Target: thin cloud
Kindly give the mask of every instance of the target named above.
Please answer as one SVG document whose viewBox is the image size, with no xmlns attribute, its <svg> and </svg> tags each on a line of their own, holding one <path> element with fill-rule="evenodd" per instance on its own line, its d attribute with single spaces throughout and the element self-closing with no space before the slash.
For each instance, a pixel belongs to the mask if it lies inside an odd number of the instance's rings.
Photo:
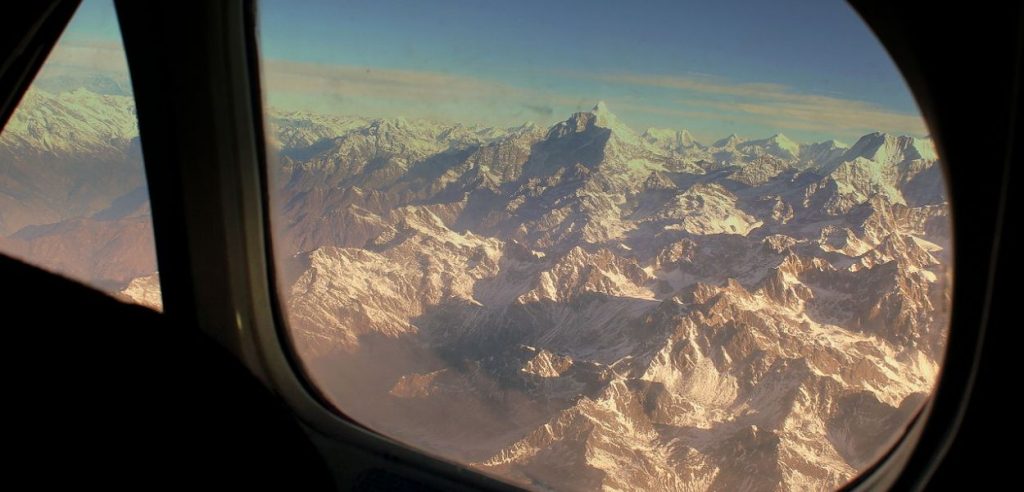
<svg viewBox="0 0 1024 492">
<path fill-rule="evenodd" d="M 824 101 L 818 96 L 811 96 L 812 100 L 801 102 L 746 102 L 700 101 L 684 100 L 679 102 L 716 109 L 726 114 L 738 114 L 752 116 L 777 127 L 812 131 L 826 129 L 839 133 L 865 133 L 880 130 L 896 133 L 922 136 L 929 133 L 921 116 L 893 112 L 855 101 L 838 100 Z"/>
<path fill-rule="evenodd" d="M 786 85 L 766 83 L 737 83 L 707 75 L 671 76 L 636 74 L 603 74 L 559 72 L 556 77 L 594 80 L 632 90 L 650 87 L 670 90 L 667 94 L 642 97 L 606 97 L 616 110 L 639 116 L 654 115 L 680 118 L 680 127 L 703 121 L 712 121 L 851 136 L 880 130 L 895 133 L 922 135 L 929 133 L 921 116 L 890 110 L 867 102 L 827 95 L 801 93 Z M 464 75 L 431 71 L 322 64 L 271 59 L 264 61 L 265 86 L 275 93 L 297 94 L 343 106 L 355 103 L 361 109 L 377 106 L 388 107 L 387 112 L 394 112 L 397 106 L 407 105 L 413 114 L 429 114 L 434 107 L 448 107 L 440 112 L 452 117 L 495 121 L 522 118 L 555 116 L 568 109 L 589 106 L 595 98 L 565 90 L 560 91 L 529 89 L 503 82 Z M 127 74 L 127 67 L 122 46 L 114 41 L 64 40 L 50 54 L 42 75 L 47 76 L 86 71 L 113 74 Z"/>
<path fill-rule="evenodd" d="M 678 117 L 682 126 L 702 122 L 736 123 L 773 129 L 835 134 L 850 137 L 874 131 L 919 135 L 929 133 L 920 115 L 897 112 L 867 102 L 826 95 L 801 93 L 784 85 L 768 83 L 736 83 L 710 76 L 664 76 L 633 74 L 594 74 L 559 72 L 558 77 L 594 80 L 634 91 L 647 87 L 670 89 L 669 93 L 644 97 L 606 97 L 616 110 L 637 116 L 652 115 Z M 570 108 L 589 106 L 595 98 L 572 94 L 570 90 L 546 91 L 518 87 L 509 83 L 464 75 L 430 71 L 319 64 L 270 59 L 265 64 L 266 85 L 274 93 L 302 94 L 360 105 L 362 109 L 380 107 L 385 112 L 393 112 L 400 103 L 413 113 L 427 114 L 436 109 L 440 115 L 459 118 L 505 120 L 535 116 L 551 116 Z"/>
<path fill-rule="evenodd" d="M 466 76 L 416 70 L 386 69 L 367 67 L 319 64 L 278 60 L 270 60 L 265 63 L 265 75 L 268 87 L 275 91 L 337 95 L 348 98 L 368 97 L 373 98 L 404 99 L 414 103 L 472 99 L 488 99 L 523 96 L 524 91 L 516 87 Z"/>
<path fill-rule="evenodd" d="M 120 43 L 98 41 L 61 40 L 50 53 L 44 66 L 44 70 L 55 72 L 74 70 L 80 70 L 114 74 L 128 74 L 128 69 L 124 50 Z"/>
<path fill-rule="evenodd" d="M 692 112 L 694 116 L 704 116 L 720 120 L 736 120 L 781 128 L 842 133 L 867 132 L 879 130 L 923 136 L 929 132 L 920 115 L 897 112 L 867 102 L 830 96 L 800 93 L 785 85 L 765 83 L 734 83 L 711 77 L 659 76 L 655 75 L 612 74 L 589 76 L 599 81 L 629 86 L 645 86 L 679 91 L 673 101 L 681 106 L 694 106 L 712 109 L 720 113 Z M 656 112 L 663 112 L 658 108 L 649 108 Z"/>
<path fill-rule="evenodd" d="M 520 87 L 503 81 L 434 71 L 311 63 L 272 59 L 264 62 L 263 73 L 270 105 L 284 109 L 299 109 L 376 117 L 407 116 L 495 126 L 514 126 L 529 120 L 559 118 L 564 111 L 584 105 L 588 108 L 596 102 L 559 92 Z"/>
</svg>

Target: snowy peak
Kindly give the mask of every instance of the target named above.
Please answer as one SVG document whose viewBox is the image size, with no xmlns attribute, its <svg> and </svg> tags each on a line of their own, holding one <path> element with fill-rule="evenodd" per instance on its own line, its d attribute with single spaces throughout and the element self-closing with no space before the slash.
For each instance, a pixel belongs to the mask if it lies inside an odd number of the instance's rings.
<svg viewBox="0 0 1024 492">
<path fill-rule="evenodd" d="M 375 120 L 370 127 L 371 133 L 383 133 L 409 131 L 410 127 L 408 120 L 405 117 L 399 116 L 394 118 Z"/>
<path fill-rule="evenodd" d="M 875 132 L 863 136 L 844 154 L 844 160 L 849 161 L 861 157 L 885 165 L 894 165 L 906 160 L 937 160 L 937 155 L 931 139 L 922 139 L 904 135 L 898 136 L 880 132 Z"/>
<path fill-rule="evenodd" d="M 800 146 L 800 158 L 807 165 L 811 167 L 818 166 L 822 166 L 841 158 L 849 148 L 849 145 L 833 139 L 821 142 L 807 144 Z"/>
<path fill-rule="evenodd" d="M 744 141 L 744 140 L 734 133 L 726 137 L 715 142 L 711 147 L 722 148 L 733 148 Z"/>
<path fill-rule="evenodd" d="M 592 127 L 597 127 L 611 129 L 621 124 L 615 114 L 611 112 L 607 105 L 604 101 L 600 101 L 588 112 L 579 112 L 575 113 L 567 120 L 562 123 L 567 123 L 576 128 L 576 132 L 582 132 Z"/>
<path fill-rule="evenodd" d="M 592 132 L 596 129 L 608 131 L 613 139 L 627 144 L 636 145 L 640 144 L 640 140 L 633 130 L 619 120 L 616 115 L 612 113 L 604 101 L 600 101 L 588 112 L 582 112 L 574 113 L 569 119 L 555 125 L 549 132 L 549 137 L 563 137 L 573 133 L 583 133 Z"/>
<path fill-rule="evenodd" d="M 676 133 L 677 140 L 679 144 L 685 147 L 691 147 L 695 145 L 699 145 L 693 136 L 685 129 L 684 129 Z"/>
<path fill-rule="evenodd" d="M 798 153 L 798 145 L 783 134 L 779 132 L 768 139 L 769 144 L 778 148 L 789 151 L 794 154 Z"/>
<path fill-rule="evenodd" d="M 834 139 L 830 139 L 825 141 L 802 145 L 801 148 L 801 152 L 806 151 L 829 151 L 840 150 L 845 151 L 851 147 L 847 144 Z"/>
<path fill-rule="evenodd" d="M 595 118 L 595 125 L 601 128 L 605 128 L 611 131 L 614 136 L 629 143 L 638 143 L 637 137 L 634 131 L 626 125 L 620 121 L 616 115 L 610 111 L 607 104 L 603 101 L 599 101 L 594 107 L 591 112 Z"/>
<path fill-rule="evenodd" d="M 61 154 L 75 154 L 120 153 L 128 143 L 138 135 L 133 98 L 126 96 L 101 95 L 84 88 L 79 88 L 72 91 L 55 94 L 40 90 L 30 90 L 6 126 L 0 139 L 0 147 L 19 148 L 26 150 L 55 152 Z"/>
<path fill-rule="evenodd" d="M 589 113 L 594 117 L 594 121 L 597 126 L 610 129 L 619 124 L 617 116 L 611 112 L 607 104 L 603 101 L 599 101 L 591 110 Z"/>
<path fill-rule="evenodd" d="M 548 138 L 557 137 L 563 137 L 575 133 L 584 133 L 592 130 L 598 128 L 596 115 L 591 112 L 578 112 L 573 114 L 570 118 L 555 125 L 550 129 Z"/>
<path fill-rule="evenodd" d="M 778 133 L 766 139 L 744 142 L 738 145 L 733 144 L 737 149 L 745 151 L 753 151 L 754 154 L 765 153 L 783 159 L 789 160 L 798 158 L 800 153 L 800 146 L 781 133 Z"/>
<path fill-rule="evenodd" d="M 646 143 L 661 148 L 671 150 L 678 150 L 703 147 L 700 145 L 687 129 L 678 130 L 659 128 L 649 128 L 641 135 L 641 139 Z"/>
</svg>

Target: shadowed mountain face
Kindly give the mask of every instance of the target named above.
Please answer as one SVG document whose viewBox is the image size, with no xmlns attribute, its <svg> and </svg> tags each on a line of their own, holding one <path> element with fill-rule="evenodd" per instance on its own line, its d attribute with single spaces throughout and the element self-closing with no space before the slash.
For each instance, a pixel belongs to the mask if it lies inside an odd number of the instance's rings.
<svg viewBox="0 0 1024 492">
<path fill-rule="evenodd" d="M 684 131 L 631 131 L 602 104 L 546 129 L 531 125 L 501 131 L 419 121 L 334 118 L 298 113 L 272 115 L 270 122 L 282 157 L 273 169 L 276 228 L 290 327 L 311 376 L 343 412 L 390 436 L 530 487 L 581 490 L 742 490 L 827 489 L 851 479 L 894 443 L 933 385 L 944 348 L 950 297 L 950 227 L 941 172 L 929 140 L 870 133 L 851 146 L 831 141 L 800 146 L 782 135 L 748 142 L 734 136 L 705 147 Z"/>
<path fill-rule="evenodd" d="M 950 226 L 941 170 L 930 141 L 883 134 L 867 134 L 851 147 L 834 141 L 800 145 L 781 135 L 747 142 L 733 135 L 707 147 L 682 130 L 632 131 L 602 104 L 546 129 L 532 124 L 510 129 L 477 128 L 415 120 L 344 118 L 304 113 L 270 114 L 273 225 L 289 326 L 309 375 L 342 412 L 387 435 L 529 487 L 575 490 L 819 490 L 842 485 L 892 445 L 930 391 L 944 350 L 950 297 Z M 30 94 L 0 141 L 0 248 L 139 302 L 160 305 L 149 214 L 130 98 L 81 91 Z"/>
</svg>

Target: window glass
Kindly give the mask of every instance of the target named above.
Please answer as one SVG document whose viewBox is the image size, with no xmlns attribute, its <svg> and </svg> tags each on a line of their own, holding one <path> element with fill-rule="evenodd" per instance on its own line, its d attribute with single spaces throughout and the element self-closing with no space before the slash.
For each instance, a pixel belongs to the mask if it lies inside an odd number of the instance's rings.
<svg viewBox="0 0 1024 492">
<path fill-rule="evenodd" d="M 262 1 L 260 27 L 270 160 L 271 215 L 280 294 L 292 340 L 309 377 L 338 411 L 389 437 L 529 488 L 569 490 L 824 490 L 847 484 L 891 448 L 932 391 L 944 354 L 951 296 L 951 227 L 943 171 L 926 126 L 901 76 L 864 23 L 843 2 L 469 2 L 288 2 Z"/>
<path fill-rule="evenodd" d="M 39 266 L 99 289 L 123 300 L 161 309 L 161 302 L 149 205 L 134 104 L 123 50 L 112 1 L 85 0 L 80 7 L 0 135 L 0 252 Z"/>
</svg>

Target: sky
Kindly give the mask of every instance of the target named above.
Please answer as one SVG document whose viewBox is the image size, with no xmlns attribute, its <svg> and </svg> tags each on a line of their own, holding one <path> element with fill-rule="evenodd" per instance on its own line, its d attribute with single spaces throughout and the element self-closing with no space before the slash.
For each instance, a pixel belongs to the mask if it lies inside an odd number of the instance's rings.
<svg viewBox="0 0 1024 492">
<path fill-rule="evenodd" d="M 760 138 L 782 132 L 794 140 L 806 142 L 837 138 L 849 143 L 872 130 L 923 136 L 928 132 L 904 81 L 880 44 L 852 9 L 839 0 L 764 0 L 618 2 L 563 0 L 556 1 L 422 0 L 327 1 L 264 0 L 260 2 L 259 24 L 265 96 L 271 108 L 375 117 L 419 117 L 489 126 L 517 126 L 527 121 L 550 125 L 603 100 L 619 119 L 639 131 L 649 127 L 687 129 L 706 144 L 733 132 L 747 138 Z M 85 0 L 51 58 L 66 70 L 92 63 L 111 73 L 124 69 L 118 31 L 110 0 Z"/>
</svg>

